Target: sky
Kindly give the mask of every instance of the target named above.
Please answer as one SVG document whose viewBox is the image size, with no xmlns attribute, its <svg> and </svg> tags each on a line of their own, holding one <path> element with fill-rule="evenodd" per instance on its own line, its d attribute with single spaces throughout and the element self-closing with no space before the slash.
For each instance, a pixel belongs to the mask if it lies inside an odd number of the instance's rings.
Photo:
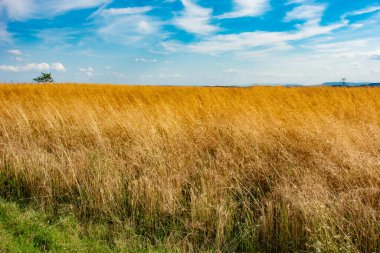
<svg viewBox="0 0 380 253">
<path fill-rule="evenodd" d="M 339 81 L 344 77 L 350 82 L 380 82 L 380 1 L 366 0 L 148 0 L 0 0 L 0 82 L 29 82 L 41 72 L 51 72 L 56 82 L 104 83 L 112 84 L 187 85 L 241 85 L 264 84 L 299 84 L 312 85 L 330 81 Z"/>
</svg>

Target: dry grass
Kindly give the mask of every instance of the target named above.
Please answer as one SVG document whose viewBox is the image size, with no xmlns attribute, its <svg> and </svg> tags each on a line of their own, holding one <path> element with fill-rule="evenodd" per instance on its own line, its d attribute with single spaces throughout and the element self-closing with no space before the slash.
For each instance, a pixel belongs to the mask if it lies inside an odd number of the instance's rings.
<svg viewBox="0 0 380 253">
<path fill-rule="evenodd" d="M 209 249 L 225 251 L 266 252 L 318 251 L 327 252 L 380 252 L 380 88 L 284 88 L 276 87 L 230 88 L 128 87 L 72 85 L 2 85 L 0 89 L 0 193 L 2 197 L 29 199 L 49 210 L 55 210 L 61 205 L 72 205 L 76 214 L 85 219 L 104 219 L 117 224 L 128 224 L 135 233 L 153 242 L 162 241 L 169 248 L 179 248 L 184 251 L 195 251 Z"/>
</svg>

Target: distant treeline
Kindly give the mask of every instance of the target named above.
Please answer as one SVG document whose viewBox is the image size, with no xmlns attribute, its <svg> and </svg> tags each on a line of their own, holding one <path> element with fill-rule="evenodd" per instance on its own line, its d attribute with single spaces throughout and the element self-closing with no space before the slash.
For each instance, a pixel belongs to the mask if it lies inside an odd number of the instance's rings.
<svg viewBox="0 0 380 253">
<path fill-rule="evenodd" d="M 321 85 L 326 86 L 343 87 L 375 87 L 380 86 L 380 83 L 351 83 L 333 82 L 326 82 L 328 83 L 324 83 Z"/>
</svg>

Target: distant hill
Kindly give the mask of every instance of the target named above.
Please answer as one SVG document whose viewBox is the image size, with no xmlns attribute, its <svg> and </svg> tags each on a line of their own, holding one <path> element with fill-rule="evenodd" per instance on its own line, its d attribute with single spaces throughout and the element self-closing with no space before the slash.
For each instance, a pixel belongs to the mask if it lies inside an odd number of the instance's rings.
<svg viewBox="0 0 380 253">
<path fill-rule="evenodd" d="M 340 87 L 375 87 L 380 86 L 380 83 L 361 82 L 347 82 L 343 84 L 342 82 L 326 82 L 321 85 L 325 86 Z"/>
</svg>

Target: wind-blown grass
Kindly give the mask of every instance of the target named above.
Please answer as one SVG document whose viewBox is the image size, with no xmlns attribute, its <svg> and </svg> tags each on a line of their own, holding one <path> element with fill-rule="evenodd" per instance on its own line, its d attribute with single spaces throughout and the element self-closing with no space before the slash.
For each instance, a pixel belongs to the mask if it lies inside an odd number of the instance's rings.
<svg viewBox="0 0 380 253">
<path fill-rule="evenodd" d="M 32 202 L 53 213 L 68 204 L 80 220 L 99 220 L 130 227 L 135 234 L 152 244 L 158 243 L 185 251 L 213 250 L 255 252 L 283 252 L 306 251 L 339 252 L 380 252 L 380 88 L 330 88 L 326 87 L 302 88 L 263 87 L 247 88 L 141 87 L 93 86 L 81 85 L 2 85 L 0 91 L 0 196 L 9 200 Z"/>
</svg>

